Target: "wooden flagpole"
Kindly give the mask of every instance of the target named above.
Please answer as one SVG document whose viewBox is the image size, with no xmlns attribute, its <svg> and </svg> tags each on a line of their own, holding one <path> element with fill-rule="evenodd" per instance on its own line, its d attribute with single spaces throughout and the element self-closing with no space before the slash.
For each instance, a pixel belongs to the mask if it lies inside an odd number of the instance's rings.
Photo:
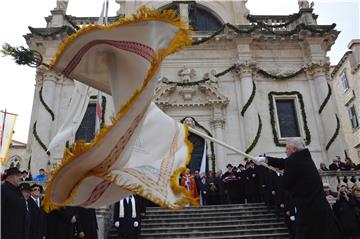
<svg viewBox="0 0 360 239">
<path fill-rule="evenodd" d="M 223 142 L 218 140 L 190 127 L 189 128 L 188 127 L 190 133 L 191 132 L 199 136 L 209 140 L 226 148 L 232 151 L 240 154 L 252 160 L 253 160 L 254 163 L 258 165 L 261 165 L 277 173 L 278 174 L 283 174 L 283 172 L 267 164 L 262 162 L 258 162 L 255 157 L 252 156 L 244 152 L 243 152 L 236 148 Z"/>
</svg>

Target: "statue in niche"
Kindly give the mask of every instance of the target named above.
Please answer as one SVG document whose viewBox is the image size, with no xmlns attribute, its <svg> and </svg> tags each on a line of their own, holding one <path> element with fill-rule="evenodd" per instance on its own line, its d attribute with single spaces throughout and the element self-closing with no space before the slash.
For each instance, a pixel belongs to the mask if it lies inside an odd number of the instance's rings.
<svg viewBox="0 0 360 239">
<path fill-rule="evenodd" d="M 178 72 L 178 76 L 179 76 L 182 82 L 187 83 L 191 82 L 196 75 L 196 73 L 194 69 L 187 68 L 186 66 L 182 66 L 184 67 Z"/>
</svg>

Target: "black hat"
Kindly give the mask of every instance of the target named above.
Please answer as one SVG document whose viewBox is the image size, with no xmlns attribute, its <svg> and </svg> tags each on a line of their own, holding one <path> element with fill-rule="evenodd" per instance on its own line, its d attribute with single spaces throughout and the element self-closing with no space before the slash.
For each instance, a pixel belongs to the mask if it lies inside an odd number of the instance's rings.
<svg viewBox="0 0 360 239">
<path fill-rule="evenodd" d="M 232 164 L 229 163 L 226 167 L 226 168 L 231 167 L 233 167 Z"/>
<path fill-rule="evenodd" d="M 25 170 L 24 170 L 21 172 L 22 174 L 27 173 L 25 174 L 29 173 Z"/>
<path fill-rule="evenodd" d="M 239 164 L 238 167 L 238 168 L 243 167 L 245 166 L 243 164 Z"/>
<path fill-rule="evenodd" d="M 21 174 L 22 172 L 16 167 L 11 167 L 5 171 L 5 176 L 7 177 L 11 175 Z"/>
<path fill-rule="evenodd" d="M 31 189 L 30 184 L 26 183 L 22 183 L 21 185 L 20 183 L 19 189 L 20 187 L 20 191 L 31 191 Z"/>
<path fill-rule="evenodd" d="M 40 191 L 41 194 L 43 191 L 43 187 L 39 184 L 35 184 L 37 183 L 31 185 L 31 190 L 36 187 L 39 187 Z"/>
</svg>

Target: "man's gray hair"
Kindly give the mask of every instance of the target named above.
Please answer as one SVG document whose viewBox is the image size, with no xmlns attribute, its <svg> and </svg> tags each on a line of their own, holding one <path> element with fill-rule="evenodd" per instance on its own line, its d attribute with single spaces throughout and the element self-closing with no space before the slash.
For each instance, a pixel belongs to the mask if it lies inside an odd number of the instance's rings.
<svg viewBox="0 0 360 239">
<path fill-rule="evenodd" d="M 303 139 L 301 138 L 290 138 L 286 139 L 286 145 L 291 147 L 295 147 L 296 149 L 300 151 L 301 150 L 305 149 L 305 144 Z"/>
</svg>

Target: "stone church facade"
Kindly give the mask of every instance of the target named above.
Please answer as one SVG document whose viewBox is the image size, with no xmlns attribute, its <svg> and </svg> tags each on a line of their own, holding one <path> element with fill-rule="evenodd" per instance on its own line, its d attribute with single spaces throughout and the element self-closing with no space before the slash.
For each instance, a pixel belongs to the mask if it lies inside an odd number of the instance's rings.
<svg viewBox="0 0 360 239">
<path fill-rule="evenodd" d="M 153 1 L 117 1 L 121 7 L 117 16 L 108 19 L 113 21 L 120 17 L 128 17 L 143 4 L 155 8 L 176 10 L 179 15 L 187 19 L 194 30 L 193 41 L 197 43 L 167 58 L 163 63 L 154 96 L 155 103 L 165 112 L 178 121 L 190 116 L 195 123 L 194 127 L 220 140 L 252 155 L 266 154 L 276 156 L 285 156 L 284 141 L 289 137 L 303 137 L 317 165 L 321 162 L 329 163 L 337 155 L 343 155 L 344 147 L 344 138 L 339 123 L 334 97 L 329 94 L 329 59 L 326 55 L 339 34 L 334 25 L 317 25 L 317 16 L 307 1 L 299 1 L 299 13 L 283 16 L 252 15 L 246 7 L 246 1 L 169 1 L 165 2 Z M 74 85 L 73 80 L 40 67 L 36 76 L 36 85 L 27 148 L 32 172 L 36 172 L 39 168 L 48 168 L 61 159 L 64 146 L 59 146 L 54 152 L 46 153 L 46 147 L 62 124 Z M 30 33 L 25 36 L 29 47 L 40 52 L 47 63 L 53 57 L 60 42 L 83 25 L 92 24 L 98 21 L 96 17 L 74 17 L 66 14 L 67 1 L 58 1 L 56 7 L 46 19 L 47 28 L 30 28 Z M 224 169 L 228 163 L 235 165 L 245 162 L 243 157 L 219 146 L 209 144 L 207 154 L 211 164 L 216 169 Z M 110 118 L 114 113 L 110 97 L 106 96 L 104 123 L 109 124 Z"/>
</svg>

